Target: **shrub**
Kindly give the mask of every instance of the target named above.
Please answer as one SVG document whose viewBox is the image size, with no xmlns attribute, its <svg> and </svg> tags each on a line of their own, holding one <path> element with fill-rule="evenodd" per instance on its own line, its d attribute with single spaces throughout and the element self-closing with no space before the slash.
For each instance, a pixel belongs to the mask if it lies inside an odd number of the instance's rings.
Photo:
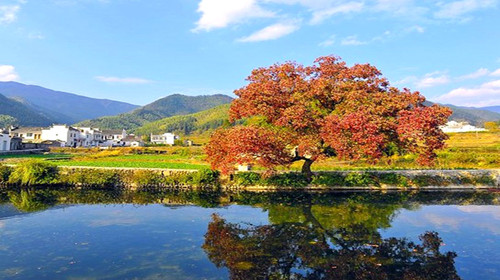
<svg viewBox="0 0 500 280">
<path fill-rule="evenodd" d="M 0 165 L 0 184 L 3 184 L 8 182 L 10 174 L 11 174 L 12 170 L 12 168 L 8 166 Z"/>
<path fill-rule="evenodd" d="M 263 179 L 263 183 L 267 185 L 277 186 L 292 187 L 303 187 L 308 185 L 309 183 L 307 178 L 304 174 L 300 173 L 283 173 L 281 174 L 277 174 L 270 177 L 266 178 Z"/>
<path fill-rule="evenodd" d="M 136 170 L 136 171 L 132 173 L 129 177 L 129 183 L 135 184 L 139 187 L 153 186 L 157 186 L 161 185 L 163 181 L 163 177 L 161 173 L 156 172 L 148 170 Z"/>
<path fill-rule="evenodd" d="M 30 160 L 23 162 L 19 163 L 14 169 L 10 175 L 9 179 L 9 183 L 19 184 L 26 185 L 34 185 L 49 184 L 56 183 L 58 176 L 58 168 L 54 165 L 50 163 L 44 161 L 36 160 Z"/>
<path fill-rule="evenodd" d="M 346 186 L 361 186 L 378 185 L 377 183 L 371 175 L 367 173 L 363 173 L 351 172 L 344 179 Z"/>
<path fill-rule="evenodd" d="M 341 174 L 337 173 L 328 173 L 324 172 L 326 173 L 318 173 L 317 175 L 313 176 L 312 184 L 316 185 L 333 186 L 341 186 L 345 185 L 344 178 L 345 177 Z"/>
<path fill-rule="evenodd" d="M 402 175 L 394 173 L 380 173 L 378 176 L 379 183 L 390 185 L 403 187 L 407 187 L 409 183 L 408 178 Z"/>
<path fill-rule="evenodd" d="M 234 174 L 234 182 L 239 185 L 246 186 L 257 185 L 261 183 L 261 175 L 257 173 L 253 172 L 242 172 Z"/>
<path fill-rule="evenodd" d="M 190 183 L 197 186 L 218 185 L 219 183 L 219 177 L 220 173 L 217 171 L 206 169 L 202 170 L 200 170 L 191 174 L 190 179 L 188 183 Z"/>
<path fill-rule="evenodd" d="M 444 180 L 444 178 L 438 176 L 426 175 L 418 175 L 414 177 L 411 180 L 414 185 L 421 187 L 424 186 L 441 186 L 446 185 L 450 183 L 449 180 Z"/>
<path fill-rule="evenodd" d="M 488 175 L 482 175 L 473 178 L 473 183 L 476 185 L 483 185 L 494 186 L 495 184 L 495 180 L 492 176 Z"/>
</svg>

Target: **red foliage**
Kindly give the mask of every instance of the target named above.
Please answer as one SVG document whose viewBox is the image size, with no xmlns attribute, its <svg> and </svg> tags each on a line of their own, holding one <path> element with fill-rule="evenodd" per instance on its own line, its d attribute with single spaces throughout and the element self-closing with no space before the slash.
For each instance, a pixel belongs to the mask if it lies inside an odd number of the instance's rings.
<svg viewBox="0 0 500 280">
<path fill-rule="evenodd" d="M 224 173 L 228 173 L 233 170 L 235 164 L 243 164 L 256 163 L 267 168 L 273 168 L 274 166 L 287 164 L 291 162 L 291 152 L 286 149 L 286 141 L 277 133 L 265 128 L 254 126 L 236 126 L 229 129 L 218 129 L 213 135 L 210 142 L 206 148 L 208 159 L 213 169 L 219 169 Z"/>
<path fill-rule="evenodd" d="M 449 109 L 438 106 L 427 107 L 423 105 L 425 98 L 417 92 L 391 87 L 377 68 L 368 64 L 359 64 L 349 67 L 336 56 L 319 57 L 312 66 L 304 66 L 291 62 L 255 69 L 247 79 L 250 83 L 234 92 L 239 98 L 234 100 L 230 109 L 230 121 L 256 116 L 262 116 L 266 123 L 261 127 L 255 125 L 246 128 L 238 126 L 227 130 L 219 130 L 213 135 L 207 150 L 212 167 L 221 169 L 226 172 L 231 171 L 236 163 L 256 163 L 270 168 L 277 165 L 289 164 L 291 161 L 309 159 L 313 161 L 326 155 L 334 154 L 341 158 L 375 160 L 383 156 L 386 148 L 391 143 L 406 151 L 419 153 L 419 164 L 432 164 L 435 157 L 434 150 L 443 147 L 445 136 L 438 127 L 444 124 L 451 113 Z M 293 150 L 295 155 L 291 156 Z"/>
<path fill-rule="evenodd" d="M 446 122 L 449 116 L 452 112 L 449 108 L 436 105 L 429 107 L 421 107 L 410 110 L 401 111 L 397 130 L 400 140 L 405 148 L 412 152 L 420 154 L 417 160 L 420 164 L 426 165 L 432 164 L 436 156 L 434 150 L 443 148 L 447 135 L 438 127 Z"/>
</svg>

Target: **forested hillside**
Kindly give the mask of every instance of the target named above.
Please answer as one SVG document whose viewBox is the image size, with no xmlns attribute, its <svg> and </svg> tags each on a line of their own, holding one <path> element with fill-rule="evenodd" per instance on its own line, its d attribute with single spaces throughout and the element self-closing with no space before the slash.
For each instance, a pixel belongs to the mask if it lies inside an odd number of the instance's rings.
<svg viewBox="0 0 500 280">
<path fill-rule="evenodd" d="M 115 116 L 107 117 L 103 117 L 78 123 L 79 126 L 87 126 L 98 127 L 102 129 L 120 129 L 124 128 L 129 130 L 137 128 L 151 122 L 157 121 L 170 116 L 185 115 L 209 109 L 222 104 L 226 104 L 232 101 L 231 97 L 224 95 L 196 96 L 187 96 L 178 94 L 174 94 L 158 100 L 152 103 L 139 108 L 129 113 L 122 114 Z"/>
<path fill-rule="evenodd" d="M 52 124 L 53 120 L 52 120 L 41 112 L 35 110 L 17 101 L 8 98 L 1 94 L 0 95 L 0 127 L 5 127 L 14 124 L 28 126 L 47 126 Z"/>
</svg>

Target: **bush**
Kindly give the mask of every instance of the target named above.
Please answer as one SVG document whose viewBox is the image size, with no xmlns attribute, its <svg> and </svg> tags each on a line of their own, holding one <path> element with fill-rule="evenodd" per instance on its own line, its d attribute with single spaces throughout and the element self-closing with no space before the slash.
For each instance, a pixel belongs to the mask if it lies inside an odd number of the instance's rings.
<svg viewBox="0 0 500 280">
<path fill-rule="evenodd" d="M 408 178 L 402 175 L 394 173 L 380 173 L 378 176 L 379 183 L 389 185 L 404 187 L 407 187 L 409 184 Z"/>
<path fill-rule="evenodd" d="M 14 169 L 9 178 L 9 183 L 19 184 L 26 185 L 34 185 L 51 184 L 56 183 L 58 176 L 58 168 L 54 165 L 50 163 L 44 161 L 36 160 L 31 160 L 19 163 Z"/>
<path fill-rule="evenodd" d="M 12 170 L 12 168 L 8 166 L 0 165 L 0 184 L 4 184 L 8 182 L 10 174 L 11 174 Z"/>
<path fill-rule="evenodd" d="M 443 178 L 438 176 L 426 175 L 418 175 L 414 177 L 413 177 L 411 181 L 415 185 L 419 187 L 428 186 L 442 186 L 450 184 L 450 180 L 446 180 Z"/>
<path fill-rule="evenodd" d="M 190 183 L 197 186 L 205 186 L 210 185 L 215 186 L 219 184 L 219 177 L 220 173 L 217 171 L 206 169 L 202 170 L 200 170 L 191 174 L 190 179 L 188 183 Z"/>
<path fill-rule="evenodd" d="M 239 185 L 246 186 L 257 185 L 261 183 L 261 175 L 257 173 L 253 172 L 242 172 L 234 174 L 234 182 Z"/>
<path fill-rule="evenodd" d="M 324 172 L 326 173 L 318 173 L 317 175 L 313 176 L 312 184 L 316 185 L 333 186 L 344 186 L 345 184 L 344 180 L 345 180 L 344 176 L 342 174 L 336 173 L 328 173 Z"/>
<path fill-rule="evenodd" d="M 371 175 L 367 173 L 363 173 L 351 172 L 346 176 L 344 180 L 346 186 L 363 186 L 378 185 L 377 183 Z"/>
<path fill-rule="evenodd" d="M 308 186 L 309 182 L 307 178 L 304 174 L 300 173 L 283 173 L 281 174 L 277 174 L 272 176 L 268 178 L 264 178 L 263 181 L 264 184 L 273 186 L 294 187 L 303 187 Z"/>
<path fill-rule="evenodd" d="M 138 187 L 158 186 L 162 185 L 163 181 L 163 177 L 161 173 L 156 172 L 148 170 L 137 170 L 134 172 L 132 172 L 128 179 L 129 179 L 129 183 L 134 184 Z"/>
</svg>

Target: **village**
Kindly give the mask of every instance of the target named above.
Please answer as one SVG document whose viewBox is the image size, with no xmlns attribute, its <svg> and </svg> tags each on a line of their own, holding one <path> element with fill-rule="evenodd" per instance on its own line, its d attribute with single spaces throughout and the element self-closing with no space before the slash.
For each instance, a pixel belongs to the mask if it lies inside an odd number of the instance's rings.
<svg viewBox="0 0 500 280">
<path fill-rule="evenodd" d="M 99 147 L 103 148 L 116 147 L 142 147 L 146 145 L 168 145 L 173 146 L 180 137 L 173 133 L 166 133 L 159 135 L 150 134 L 141 136 L 127 133 L 125 129 L 117 129 L 109 130 L 90 127 L 79 127 L 62 124 L 54 124 L 49 127 L 22 127 L 12 126 L 6 129 L 0 129 L 0 152 L 23 152 L 35 150 L 46 150 L 50 148 L 68 147 L 71 148 L 90 148 Z M 186 141 L 186 146 L 193 143 L 190 141 Z"/>
<path fill-rule="evenodd" d="M 99 147 L 103 148 L 118 147 L 143 147 L 147 145 L 168 145 L 173 146 L 181 136 L 168 132 L 158 135 L 136 135 L 131 133 L 127 133 L 126 129 L 112 129 L 108 130 L 91 127 L 80 127 L 63 124 L 54 124 L 49 127 L 28 127 L 12 126 L 6 129 L 0 129 L 0 153 L 7 153 L 11 152 L 18 153 L 28 152 L 36 150 L 46 150 L 52 148 L 68 147 L 69 148 L 92 148 Z M 446 133 L 478 132 L 485 131 L 487 129 L 477 127 L 465 122 L 449 121 L 446 125 L 439 127 Z M 181 145 L 188 146 L 194 145 L 191 140 L 184 140 Z"/>
</svg>

